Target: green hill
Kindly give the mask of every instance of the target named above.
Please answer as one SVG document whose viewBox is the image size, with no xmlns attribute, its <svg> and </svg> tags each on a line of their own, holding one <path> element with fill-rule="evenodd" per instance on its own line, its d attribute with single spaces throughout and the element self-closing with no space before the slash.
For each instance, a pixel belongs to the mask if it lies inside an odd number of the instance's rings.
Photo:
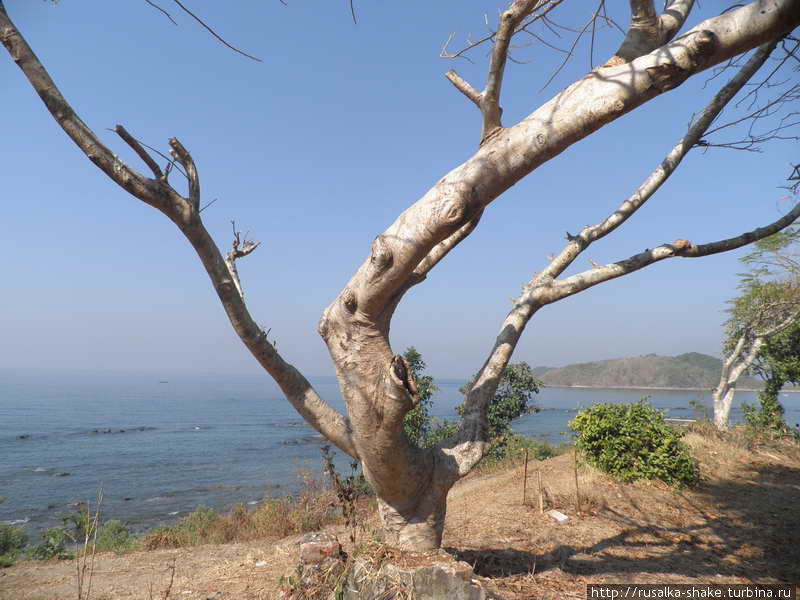
<svg viewBox="0 0 800 600">
<path fill-rule="evenodd" d="M 652 354 L 569 365 L 561 368 L 538 367 L 534 371 L 545 384 L 553 386 L 659 388 L 698 388 L 711 389 L 718 385 L 722 363 L 720 359 L 695 352 L 691 352 L 672 357 Z M 761 382 L 753 378 L 745 377 L 739 380 L 739 388 L 760 387 Z"/>
</svg>

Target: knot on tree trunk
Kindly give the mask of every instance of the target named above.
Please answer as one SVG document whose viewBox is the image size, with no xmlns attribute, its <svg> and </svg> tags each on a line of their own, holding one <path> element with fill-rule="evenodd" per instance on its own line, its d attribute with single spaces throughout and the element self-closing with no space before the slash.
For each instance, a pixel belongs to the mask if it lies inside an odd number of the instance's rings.
<svg viewBox="0 0 800 600">
<path fill-rule="evenodd" d="M 402 355 L 396 355 L 392 358 L 391 367 L 394 374 L 411 397 L 413 405 L 416 406 L 419 402 L 419 398 L 418 389 L 415 380 L 408 363 Z"/>
</svg>

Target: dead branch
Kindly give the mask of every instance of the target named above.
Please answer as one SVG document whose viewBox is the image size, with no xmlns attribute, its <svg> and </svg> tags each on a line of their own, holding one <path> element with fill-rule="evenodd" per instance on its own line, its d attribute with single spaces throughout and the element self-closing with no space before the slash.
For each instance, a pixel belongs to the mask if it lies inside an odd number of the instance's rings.
<svg viewBox="0 0 800 600">
<path fill-rule="evenodd" d="M 161 12 L 163 14 L 176 26 L 178 25 L 177 23 L 168 11 L 154 2 L 150 0 L 144 0 L 147 4 Z"/>
<path fill-rule="evenodd" d="M 171 138 L 168 143 L 171 146 L 170 153 L 184 168 L 188 180 L 189 196 L 189 200 L 194 208 L 199 212 L 200 206 L 200 190 L 199 175 L 194 161 L 189 153 L 177 138 Z"/>
<path fill-rule="evenodd" d="M 180 0 L 173 0 L 181 9 L 205 29 L 221 43 L 235 52 L 240 54 L 252 60 L 259 62 L 264 62 L 259 58 L 251 55 L 243 51 L 229 43 L 212 28 L 183 4 Z"/>
<path fill-rule="evenodd" d="M 736 249 L 764 238 L 777 232 L 795 222 L 800 216 L 800 202 L 788 214 L 768 225 L 734 237 L 699 245 L 692 244 L 686 240 L 677 240 L 670 244 L 664 244 L 617 262 L 554 282 L 551 293 L 547 298 L 548 303 L 570 296 L 601 283 L 630 273 L 665 259 L 676 257 L 694 258 L 708 256 Z"/>
<path fill-rule="evenodd" d="M 236 228 L 235 221 L 231 221 L 234 237 L 232 244 L 232 249 L 227 253 L 225 261 L 236 288 L 241 298 L 244 299 L 244 295 L 235 261 L 252 253 L 260 244 L 260 242 L 254 242 L 246 239 L 246 234 L 243 240 L 240 232 Z"/>
<path fill-rule="evenodd" d="M 150 169 L 153 173 L 156 179 L 162 179 L 164 175 L 159 166 L 151 156 L 144 149 L 138 141 L 130 135 L 122 125 L 118 124 L 114 130 L 136 153 Z"/>
</svg>

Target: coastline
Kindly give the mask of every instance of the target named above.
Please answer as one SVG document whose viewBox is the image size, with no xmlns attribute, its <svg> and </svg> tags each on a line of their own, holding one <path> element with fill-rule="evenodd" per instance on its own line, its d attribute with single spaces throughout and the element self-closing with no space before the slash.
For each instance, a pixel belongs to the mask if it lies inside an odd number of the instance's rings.
<svg viewBox="0 0 800 600">
<path fill-rule="evenodd" d="M 544 384 L 544 388 L 576 389 L 599 390 L 631 390 L 674 391 L 698 391 L 710 393 L 716 388 L 694 387 L 668 387 L 646 386 L 603 386 L 581 385 L 566 385 Z M 745 392 L 760 392 L 764 388 L 758 388 L 744 387 L 742 388 L 736 388 L 736 391 Z M 796 388 L 783 388 L 780 393 L 800 393 L 800 387 Z"/>
</svg>

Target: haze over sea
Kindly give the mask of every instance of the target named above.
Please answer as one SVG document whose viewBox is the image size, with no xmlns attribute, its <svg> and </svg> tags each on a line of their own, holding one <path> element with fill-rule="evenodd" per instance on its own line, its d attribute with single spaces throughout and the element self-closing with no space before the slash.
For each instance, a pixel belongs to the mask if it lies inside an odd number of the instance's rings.
<svg viewBox="0 0 800 600">
<path fill-rule="evenodd" d="M 143 374 L 0 370 L 0 497 L 0 521 L 23 524 L 30 533 L 61 523 L 61 515 L 75 511 L 76 502 L 93 500 L 102 487 L 105 519 L 119 518 L 138 531 L 173 521 L 202 504 L 221 510 L 240 502 L 255 504 L 266 496 L 284 496 L 297 491 L 300 471 L 321 471 L 320 447 L 325 441 L 303 422 L 267 376 L 171 376 Z M 546 388 L 536 397 L 541 410 L 517 420 L 513 429 L 525 435 L 558 444 L 569 440 L 567 424 L 577 408 L 601 402 L 634 402 L 646 394 L 654 405 L 676 418 L 693 418 L 692 399 L 710 403 L 709 392 L 688 391 Z M 438 380 L 433 415 L 453 419 L 464 381 Z M 340 410 L 344 408 L 334 377 L 311 379 L 319 394 Z M 782 394 L 788 424 L 800 423 L 800 394 Z M 741 421 L 740 402 L 756 402 L 753 392 L 738 392 L 731 419 Z M 340 469 L 347 469 L 349 461 L 342 454 L 336 459 Z"/>
</svg>

